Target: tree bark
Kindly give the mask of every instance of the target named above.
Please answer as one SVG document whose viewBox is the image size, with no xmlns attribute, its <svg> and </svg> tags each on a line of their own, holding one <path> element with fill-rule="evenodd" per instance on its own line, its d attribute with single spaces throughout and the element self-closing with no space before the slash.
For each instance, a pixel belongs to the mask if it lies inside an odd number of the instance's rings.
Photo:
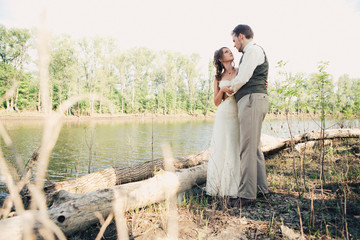
<svg viewBox="0 0 360 240">
<path fill-rule="evenodd" d="M 157 159 L 155 160 L 136 165 L 136 167 L 131 166 L 127 167 L 111 167 L 101 171 L 92 173 L 76 179 L 53 183 L 45 187 L 44 190 L 47 198 L 48 206 L 51 206 L 54 201 L 55 193 L 61 190 L 64 190 L 70 193 L 85 193 L 101 189 L 131 182 L 135 182 L 153 177 L 155 173 L 161 169 L 164 169 L 164 159 Z M 184 158 L 175 159 L 174 164 L 176 168 L 181 169 L 192 167 L 198 165 L 203 162 L 208 160 L 209 150 L 208 148 L 200 153 L 188 156 Z M 30 199 L 28 189 L 25 187 L 22 191 L 21 195 L 23 196 L 24 204 L 28 205 Z"/>
<path fill-rule="evenodd" d="M 360 136 L 360 131 L 359 127 L 354 129 L 336 129 L 326 130 L 324 134 L 324 139 L 347 138 L 359 138 Z M 262 150 L 264 154 L 268 155 L 277 153 L 278 152 L 283 149 L 291 147 L 292 141 L 291 143 L 291 139 L 283 139 L 285 140 L 275 141 L 269 141 L 269 144 L 265 145 L 262 146 Z M 321 135 L 321 131 L 313 131 L 311 132 L 302 134 L 295 136 L 294 136 L 292 140 L 294 145 L 300 143 L 302 143 L 310 141 L 314 141 L 323 139 L 323 136 Z"/>
<path fill-rule="evenodd" d="M 50 218 L 67 236 L 81 230 L 85 229 L 92 224 L 99 220 L 93 213 L 100 212 L 103 216 L 107 216 L 111 212 L 116 199 L 121 199 L 122 204 L 124 204 L 123 212 L 143 207 L 151 204 L 165 200 L 169 194 L 174 194 L 183 192 L 195 186 L 205 183 L 207 171 L 207 162 L 197 166 L 186 169 L 179 170 L 175 173 L 162 171 L 149 179 L 142 181 L 115 186 L 83 194 L 74 194 L 63 191 L 56 192 L 56 200 L 48 212 Z M 1 239 L 20 239 L 24 230 L 24 225 L 25 217 L 22 215 L 0 221 L 0 225 Z"/>
</svg>

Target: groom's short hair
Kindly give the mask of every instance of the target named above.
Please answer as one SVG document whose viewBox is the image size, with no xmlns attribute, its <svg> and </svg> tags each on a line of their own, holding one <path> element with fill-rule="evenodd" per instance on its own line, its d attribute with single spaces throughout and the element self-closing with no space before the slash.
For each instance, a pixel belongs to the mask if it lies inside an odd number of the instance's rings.
<svg viewBox="0 0 360 240">
<path fill-rule="evenodd" d="M 233 29 L 232 34 L 233 35 L 235 34 L 236 37 L 238 37 L 240 33 L 244 35 L 245 35 L 246 38 L 249 39 L 253 38 L 254 34 L 251 28 L 250 27 L 250 26 L 244 24 L 240 24 L 238 25 Z"/>
</svg>

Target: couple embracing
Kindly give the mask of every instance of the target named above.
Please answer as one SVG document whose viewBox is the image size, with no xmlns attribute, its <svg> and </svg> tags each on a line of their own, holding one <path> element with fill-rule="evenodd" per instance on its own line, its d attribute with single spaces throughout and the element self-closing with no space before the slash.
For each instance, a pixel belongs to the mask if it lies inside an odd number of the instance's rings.
<svg viewBox="0 0 360 240">
<path fill-rule="evenodd" d="M 231 207 L 239 207 L 247 205 L 255 201 L 258 193 L 268 194 L 268 188 L 266 178 L 265 160 L 262 152 L 260 139 L 262 123 L 268 110 L 267 80 L 268 72 L 268 61 L 264 49 L 253 42 L 253 30 L 247 25 L 240 24 L 233 29 L 232 34 L 234 46 L 238 51 L 243 53 L 238 68 L 234 68 L 234 58 L 230 49 L 223 47 L 216 51 L 214 55 L 214 64 L 216 68 L 216 74 L 214 84 L 214 102 L 218 109 L 216 115 L 210 147 L 210 155 L 208 165 L 206 191 L 208 195 L 228 198 Z"/>
</svg>

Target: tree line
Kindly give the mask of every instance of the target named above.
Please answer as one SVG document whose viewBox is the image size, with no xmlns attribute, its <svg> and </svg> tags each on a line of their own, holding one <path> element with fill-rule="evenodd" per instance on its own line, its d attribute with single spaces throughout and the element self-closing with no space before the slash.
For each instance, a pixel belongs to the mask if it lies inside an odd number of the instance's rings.
<svg viewBox="0 0 360 240">
<path fill-rule="evenodd" d="M 60 35 L 52 38 L 49 45 L 50 59 L 49 71 L 50 103 L 52 110 L 56 110 L 65 101 L 72 97 L 87 94 L 98 96 L 80 101 L 67 110 L 67 115 L 90 115 L 98 113 L 109 113 L 111 109 L 110 105 L 115 106 L 115 113 L 147 113 L 170 114 L 186 113 L 191 114 L 206 114 L 216 111 L 213 101 L 213 85 L 215 69 L 210 58 L 207 75 L 201 72 L 199 66 L 200 56 L 196 53 L 188 55 L 171 51 L 156 51 L 143 47 L 139 47 L 123 51 L 112 38 L 93 37 L 76 40 L 67 35 Z M 279 72 L 278 76 L 270 81 L 268 86 L 270 103 L 269 111 L 276 114 L 293 113 L 319 113 L 323 111 L 328 114 L 339 114 L 351 116 L 359 116 L 360 86 L 360 79 L 354 79 L 345 74 L 336 81 L 325 71 L 329 63 L 319 63 L 318 72 L 312 74 L 290 73 L 286 72 L 286 62 L 279 60 L 277 68 Z M 8 28 L 0 24 L 0 110 L 7 111 L 42 111 L 39 78 L 36 49 L 36 34 L 27 29 Z"/>
</svg>

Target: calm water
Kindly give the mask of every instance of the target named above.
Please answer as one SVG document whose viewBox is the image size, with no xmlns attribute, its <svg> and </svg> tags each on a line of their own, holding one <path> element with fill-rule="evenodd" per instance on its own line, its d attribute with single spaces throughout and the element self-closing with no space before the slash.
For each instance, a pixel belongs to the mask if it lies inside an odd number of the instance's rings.
<svg viewBox="0 0 360 240">
<path fill-rule="evenodd" d="M 180 157 L 199 152 L 208 147 L 212 133 L 213 121 L 205 121 L 161 122 L 125 122 L 115 121 L 69 122 L 64 123 L 56 145 L 52 153 L 48 170 L 50 180 L 57 181 L 74 178 L 87 174 L 91 149 L 91 171 L 98 171 L 113 166 L 130 165 L 162 157 L 161 144 L 167 142 L 171 144 L 174 157 Z M 42 121 L 25 121 L 2 121 L 13 142 L 18 155 L 24 163 L 30 158 L 32 154 L 40 145 L 42 134 Z M 266 120 L 263 125 L 263 133 L 284 138 L 290 137 L 286 120 Z M 318 122 L 311 120 L 293 120 L 290 125 L 294 135 L 314 130 L 319 130 Z M 7 161 L 15 166 L 15 152 L 7 147 L 1 138 L 0 145 Z M 359 120 L 349 120 L 342 123 L 344 128 L 359 128 Z M 327 120 L 327 127 L 332 128 L 340 128 L 335 120 Z"/>
</svg>

